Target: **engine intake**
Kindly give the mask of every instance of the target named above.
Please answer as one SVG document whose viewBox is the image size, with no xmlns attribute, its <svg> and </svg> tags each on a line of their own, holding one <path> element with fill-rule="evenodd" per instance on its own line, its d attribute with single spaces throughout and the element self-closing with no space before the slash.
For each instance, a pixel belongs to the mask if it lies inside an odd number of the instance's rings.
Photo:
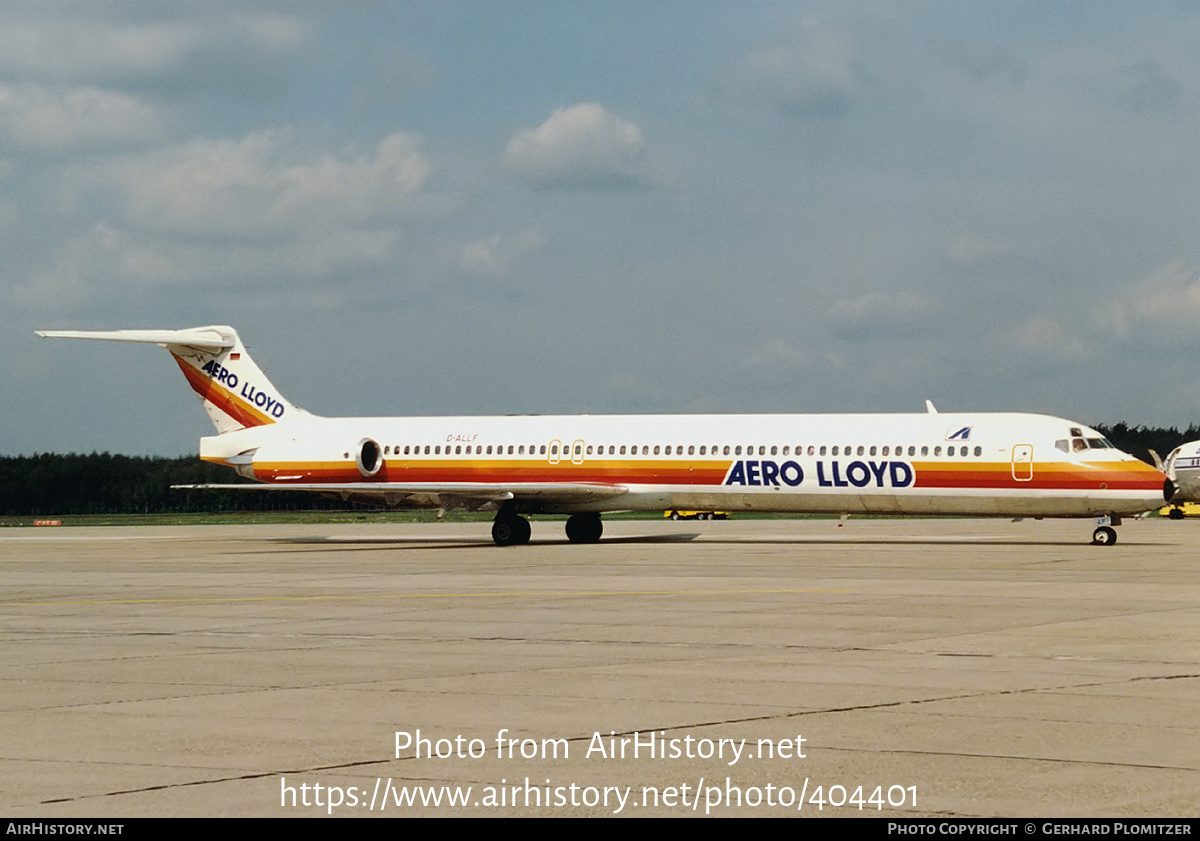
<svg viewBox="0 0 1200 841">
<path fill-rule="evenodd" d="M 363 477 L 370 478 L 377 474 L 383 465 L 382 449 L 377 442 L 369 438 L 364 438 L 358 443 L 356 454 L 356 462 L 358 469 Z"/>
</svg>

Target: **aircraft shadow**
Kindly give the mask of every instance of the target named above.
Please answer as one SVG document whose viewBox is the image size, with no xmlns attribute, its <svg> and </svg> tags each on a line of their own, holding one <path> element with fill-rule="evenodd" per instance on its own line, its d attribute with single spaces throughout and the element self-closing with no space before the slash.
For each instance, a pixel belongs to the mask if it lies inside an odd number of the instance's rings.
<svg viewBox="0 0 1200 841">
<path fill-rule="evenodd" d="M 323 536 L 276 538 L 271 542 L 294 545 L 307 545 L 328 547 L 365 548 L 384 546 L 398 548 L 454 549 L 497 548 L 491 540 L 482 535 L 478 540 L 465 539 L 459 536 L 451 537 L 413 537 L 366 535 L 360 537 L 350 536 Z M 624 536 L 600 539 L 599 544 L 688 543 L 701 536 L 697 533 L 660 535 Z M 565 538 L 554 538 L 540 539 L 534 538 L 526 545 L 569 545 Z"/>
<path fill-rule="evenodd" d="M 1091 546 L 1087 539 L 1066 540 L 1011 539 L 1002 537 L 970 537 L 938 536 L 905 538 L 857 537 L 827 537 L 717 538 L 706 537 L 704 543 L 717 543 L 735 545 L 762 544 L 785 545 L 852 545 L 935 546 Z M 1137 541 L 1123 540 L 1121 545 L 1138 545 Z"/>
</svg>

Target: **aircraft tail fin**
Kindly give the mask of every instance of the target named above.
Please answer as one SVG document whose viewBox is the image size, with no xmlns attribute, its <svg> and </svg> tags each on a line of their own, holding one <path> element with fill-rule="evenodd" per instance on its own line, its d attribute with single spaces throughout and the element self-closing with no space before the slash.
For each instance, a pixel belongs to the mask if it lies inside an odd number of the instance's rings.
<svg viewBox="0 0 1200 841">
<path fill-rule="evenodd" d="M 54 338 L 71 338 L 156 344 L 168 350 L 203 403 L 205 409 L 220 434 L 247 428 L 280 422 L 305 413 L 282 396 L 252 360 L 234 329 L 228 326 L 208 326 L 178 330 L 58 331 L 37 331 L 40 336 Z"/>
</svg>

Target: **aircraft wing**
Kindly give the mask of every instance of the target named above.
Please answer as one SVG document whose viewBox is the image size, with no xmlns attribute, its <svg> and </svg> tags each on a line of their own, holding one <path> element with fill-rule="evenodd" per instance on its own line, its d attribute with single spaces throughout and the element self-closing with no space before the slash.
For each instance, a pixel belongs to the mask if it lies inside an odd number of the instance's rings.
<svg viewBox="0 0 1200 841">
<path fill-rule="evenodd" d="M 410 507 L 435 507 L 476 509 L 488 503 L 502 503 L 510 500 L 525 501 L 542 505 L 575 505 L 613 498 L 629 492 L 627 486 L 595 483 L 512 483 L 504 484 L 482 483 L 401 483 L 379 482 L 337 483 L 273 483 L 174 485 L 175 489 L 258 491 L 294 491 L 332 494 L 348 500 L 375 501 L 389 506 Z"/>
</svg>

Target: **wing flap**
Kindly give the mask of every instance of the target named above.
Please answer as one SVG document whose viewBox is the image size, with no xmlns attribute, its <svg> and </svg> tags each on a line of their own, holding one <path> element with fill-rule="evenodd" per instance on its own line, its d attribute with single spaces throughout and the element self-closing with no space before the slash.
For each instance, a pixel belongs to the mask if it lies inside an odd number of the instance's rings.
<svg viewBox="0 0 1200 841">
<path fill-rule="evenodd" d="M 259 491 L 292 491 L 335 494 L 347 499 L 376 499 L 388 505 L 409 505 L 477 508 L 488 503 L 498 503 L 513 500 L 552 504 L 574 505 L 613 498 L 628 493 L 628 488 L 622 485 L 578 483 L 522 483 L 502 484 L 480 483 L 395 483 L 385 482 L 327 483 L 262 483 L 173 485 L 173 489 Z"/>
</svg>

